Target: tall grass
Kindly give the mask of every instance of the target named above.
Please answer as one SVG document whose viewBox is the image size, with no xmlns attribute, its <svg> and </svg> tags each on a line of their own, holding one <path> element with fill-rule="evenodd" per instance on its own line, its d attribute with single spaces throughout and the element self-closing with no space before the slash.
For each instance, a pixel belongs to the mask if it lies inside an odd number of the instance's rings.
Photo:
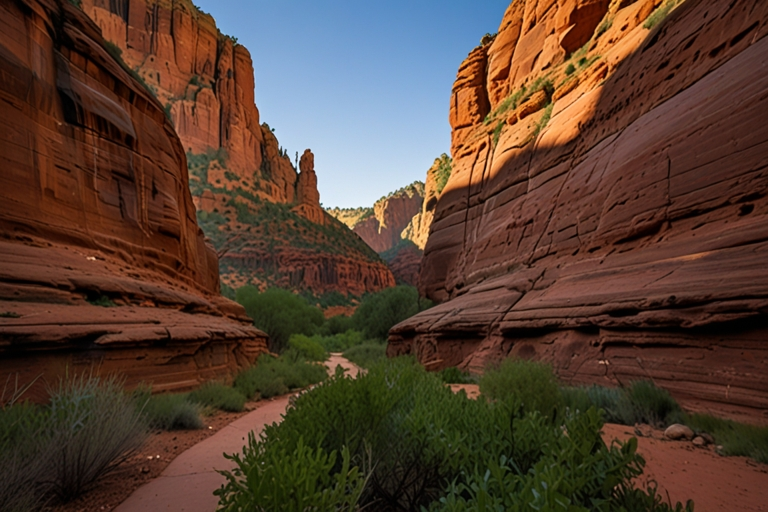
<svg viewBox="0 0 768 512">
<path fill-rule="evenodd" d="M 287 393 L 291 389 L 303 388 L 321 381 L 327 377 L 327 372 L 324 366 L 305 361 L 298 356 L 289 352 L 278 358 L 265 354 L 260 357 L 256 365 L 244 370 L 236 376 L 233 387 L 248 399 L 256 397 L 267 398 Z"/>
<path fill-rule="evenodd" d="M 232 412 L 242 412 L 244 408 L 246 397 L 236 389 L 217 382 L 207 382 L 199 388 L 191 392 L 188 396 L 189 401 L 203 406 L 212 407 L 225 411 Z"/>
<path fill-rule="evenodd" d="M 762 427 L 738 423 L 733 421 L 702 414 L 692 414 L 685 417 L 684 422 L 695 431 L 699 433 L 704 432 L 711 434 L 714 438 L 717 444 L 722 445 L 722 451 L 723 455 L 746 456 L 763 463 L 768 464 L 768 427 Z"/>
<path fill-rule="evenodd" d="M 161 430 L 193 430 L 203 428 L 203 423 L 201 418 L 202 406 L 189 400 L 187 394 L 164 394 L 149 396 L 148 390 L 146 396 L 138 399 L 142 412 L 151 428 Z"/>
<path fill-rule="evenodd" d="M 369 368 L 373 365 L 386 358 L 386 344 L 375 341 L 368 341 L 358 345 L 356 345 L 343 352 L 343 356 L 350 361 L 363 368 Z"/>
<path fill-rule="evenodd" d="M 546 416 L 552 416 L 562 404 L 562 400 L 557 380 L 550 365 L 538 362 L 510 358 L 504 360 L 498 367 L 489 369 L 479 380 L 481 394 L 492 400 L 499 400 L 512 405 L 514 409 L 520 409 L 525 413 L 537 411 Z"/>
</svg>

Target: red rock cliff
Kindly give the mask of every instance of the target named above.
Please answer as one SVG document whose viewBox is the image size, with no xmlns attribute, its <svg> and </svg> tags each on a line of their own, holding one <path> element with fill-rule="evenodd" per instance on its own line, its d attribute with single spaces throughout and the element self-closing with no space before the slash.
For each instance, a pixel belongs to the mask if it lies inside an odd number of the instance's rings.
<svg viewBox="0 0 768 512">
<path fill-rule="evenodd" d="M 126 63 L 138 73 L 154 92 L 173 122 L 189 159 L 192 192 L 199 210 L 203 229 L 222 258 L 222 282 L 233 287 L 250 283 L 261 287 L 284 286 L 295 289 L 310 289 L 319 295 L 329 291 L 376 291 L 395 281 L 381 259 L 360 244 L 358 239 L 337 223 L 332 223 L 320 208 L 313 160 L 309 171 L 298 173 L 268 124 L 260 124 L 259 113 L 254 101 L 254 77 L 252 61 L 247 49 L 219 31 L 212 16 L 198 10 L 190 0 L 82 0 L 82 8 L 101 28 L 105 38 L 117 47 Z M 333 267 L 354 264 L 361 274 L 375 277 L 345 289 L 346 280 L 324 279 L 335 274 L 321 271 L 314 256 L 318 254 Z M 337 260 L 338 247 L 348 250 Z M 305 152 L 301 162 L 309 165 Z M 251 267 L 243 266 L 245 261 L 255 263 Z"/>
<path fill-rule="evenodd" d="M 453 365 L 479 369 L 492 360 L 511 355 L 549 360 L 565 382 L 625 383 L 634 379 L 652 379 L 691 406 L 711 408 L 728 413 L 768 414 L 768 204 L 768 131 L 762 128 L 768 112 L 768 4 L 760 1 L 687 1 L 670 10 L 658 1 L 529 0 L 510 4 L 495 40 L 471 53 L 460 69 L 451 98 L 453 173 L 437 204 L 419 276 L 425 293 L 442 304 L 395 327 L 390 334 L 389 355 L 410 352 L 436 368 Z"/>
<path fill-rule="evenodd" d="M 76 7 L 64 0 L 22 0 L 0 4 L 0 116 L 4 128 L 0 134 L 0 157 L 4 169 L 0 179 L 0 378 L 19 372 L 24 383 L 42 374 L 49 383 L 54 376 L 99 365 L 102 371 L 126 374 L 129 386 L 141 381 L 154 384 L 156 390 L 189 387 L 204 379 L 224 376 L 251 362 L 266 349 L 265 335 L 252 327 L 240 306 L 220 297 L 217 260 L 214 251 L 204 243 L 189 190 L 184 150 L 160 104 L 107 52 L 97 27 Z"/>
</svg>

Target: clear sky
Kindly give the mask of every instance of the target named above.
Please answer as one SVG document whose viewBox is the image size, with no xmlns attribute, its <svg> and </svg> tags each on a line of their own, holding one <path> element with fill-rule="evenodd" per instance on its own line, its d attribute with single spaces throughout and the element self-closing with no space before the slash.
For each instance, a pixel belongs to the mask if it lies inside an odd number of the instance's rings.
<svg viewBox="0 0 768 512">
<path fill-rule="evenodd" d="M 320 198 L 324 206 L 370 206 L 383 195 L 424 177 L 436 156 L 450 151 L 450 128 L 448 121 L 450 93 L 459 65 L 485 33 L 496 33 L 510 0 L 392 0 L 384 2 L 363 0 L 194 0 L 199 7 L 214 16 L 221 31 L 232 36 L 249 49 L 254 63 L 257 103 L 262 120 L 274 128 L 279 141 L 291 157 L 309 147 L 314 152 Z"/>
</svg>

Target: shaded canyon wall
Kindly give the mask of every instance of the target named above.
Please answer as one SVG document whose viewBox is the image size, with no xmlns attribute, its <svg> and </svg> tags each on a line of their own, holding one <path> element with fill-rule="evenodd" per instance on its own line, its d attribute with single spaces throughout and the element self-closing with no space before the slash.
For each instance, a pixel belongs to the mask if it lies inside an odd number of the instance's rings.
<svg viewBox="0 0 768 512">
<path fill-rule="evenodd" d="M 442 304 L 396 326 L 390 333 L 388 355 L 414 353 L 424 365 L 437 369 L 452 365 L 477 370 L 503 357 L 516 356 L 550 361 L 564 382 L 614 384 L 647 378 L 668 389 L 690 407 L 768 420 L 768 157 L 768 132 L 763 126 L 768 110 L 768 3 L 757 1 L 688 0 L 663 13 L 660 1 L 532 0 L 510 4 L 495 38 L 472 51 L 458 72 L 451 99 L 453 173 L 437 204 L 419 275 L 424 293 Z"/>
</svg>

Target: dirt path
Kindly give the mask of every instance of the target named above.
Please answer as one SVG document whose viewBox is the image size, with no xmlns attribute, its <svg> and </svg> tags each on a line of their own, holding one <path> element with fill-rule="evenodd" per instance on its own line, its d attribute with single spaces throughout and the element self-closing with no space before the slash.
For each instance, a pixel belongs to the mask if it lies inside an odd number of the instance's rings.
<svg viewBox="0 0 768 512">
<path fill-rule="evenodd" d="M 185 451 L 175 458 L 158 477 L 136 490 L 121 504 L 115 510 L 119 512 L 161 511 L 188 512 L 210 512 L 216 509 L 218 498 L 211 493 L 225 483 L 225 478 L 215 470 L 231 470 L 235 465 L 221 455 L 225 453 L 241 452 L 250 431 L 254 431 L 258 435 L 266 425 L 276 422 L 280 422 L 288 404 L 291 394 L 271 401 L 259 402 L 258 408 L 221 429 L 215 434 Z M 326 364 L 329 374 L 333 374 L 337 365 L 341 365 L 349 375 L 357 376 L 361 369 L 338 354 L 332 354 Z"/>
<path fill-rule="evenodd" d="M 639 484 L 656 481 L 663 497 L 669 496 L 672 502 L 694 499 L 695 512 L 737 511 L 741 512 L 768 511 L 768 465 L 760 464 L 744 457 L 726 457 L 718 455 L 711 449 L 694 447 L 690 442 L 670 441 L 662 438 L 662 431 L 654 431 L 651 437 L 638 437 L 638 453 L 646 459 L 646 467 Z M 613 439 L 625 440 L 635 435 L 632 427 L 607 423 L 603 429 L 605 442 L 609 443 Z"/>
</svg>

